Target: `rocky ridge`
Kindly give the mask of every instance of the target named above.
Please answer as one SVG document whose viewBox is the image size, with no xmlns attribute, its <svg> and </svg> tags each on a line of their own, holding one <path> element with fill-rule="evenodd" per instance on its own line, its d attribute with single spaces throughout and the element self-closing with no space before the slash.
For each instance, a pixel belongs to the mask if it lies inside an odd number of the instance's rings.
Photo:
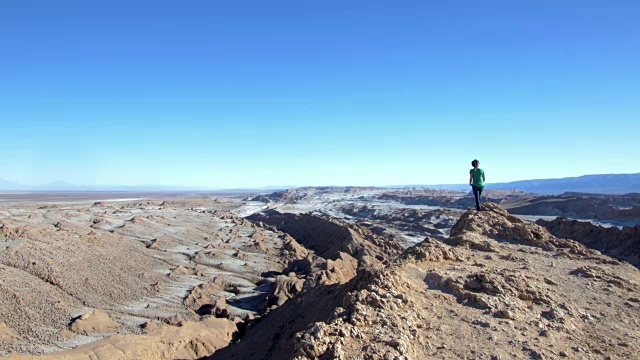
<svg viewBox="0 0 640 360">
<path fill-rule="evenodd" d="M 617 222 L 636 223 L 640 222 L 640 194 L 634 193 L 619 195 L 592 194 L 568 192 L 558 195 L 533 195 L 504 199 L 500 202 L 501 206 L 508 208 L 510 212 L 523 215 L 543 215 L 558 216 L 585 219 L 597 219 Z"/>
<path fill-rule="evenodd" d="M 288 302 L 239 342 L 214 354 L 211 359 L 253 358 L 302 359 L 334 359 L 515 358 L 635 358 L 640 355 L 640 314 L 640 272 L 629 264 L 613 259 L 572 240 L 557 238 L 542 227 L 514 217 L 496 204 L 487 204 L 484 212 L 467 211 L 454 228 L 449 242 L 428 238 L 405 252 L 383 268 L 360 268 L 357 276 L 347 283 L 309 289 Z M 268 329 L 277 329 L 277 335 L 267 336 Z"/>
<path fill-rule="evenodd" d="M 382 188 L 368 187 L 339 187 L 328 186 L 324 187 L 306 187 L 296 188 L 273 192 L 274 193 L 248 196 L 245 200 L 250 201 L 258 201 L 268 203 L 274 202 L 293 203 L 300 202 L 311 198 L 315 195 L 338 194 L 357 194 L 364 191 L 382 191 Z"/>
<path fill-rule="evenodd" d="M 598 250 L 614 258 L 626 261 L 635 266 L 640 268 L 640 224 L 633 227 L 625 226 L 621 228 L 615 227 L 605 227 L 593 224 L 589 222 L 584 222 L 560 217 L 550 221 L 541 219 L 535 222 L 539 225 L 544 227 L 550 232 L 556 236 L 575 240 L 590 248 Z"/>
</svg>

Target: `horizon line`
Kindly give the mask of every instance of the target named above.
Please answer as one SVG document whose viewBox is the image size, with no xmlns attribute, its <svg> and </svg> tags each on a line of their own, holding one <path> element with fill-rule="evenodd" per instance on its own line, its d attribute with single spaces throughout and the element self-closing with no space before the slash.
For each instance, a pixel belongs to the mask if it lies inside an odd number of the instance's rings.
<svg viewBox="0 0 640 360">
<path fill-rule="evenodd" d="M 62 184 L 71 188 L 130 188 L 137 188 L 130 191 L 141 191 L 152 188 L 161 188 L 146 191 L 221 191 L 244 190 L 274 190 L 309 187 L 362 187 L 385 188 L 416 187 L 441 186 L 466 186 L 466 183 L 411 184 L 371 185 L 273 185 L 249 187 L 217 187 L 198 185 L 162 185 L 156 184 L 134 185 L 106 184 L 96 184 L 92 185 L 84 184 L 75 184 L 62 181 L 54 181 L 40 185 L 31 185 L 19 183 L 1 178 L 0 179 L 10 183 L 16 186 L 24 186 L 27 188 L 6 190 L 0 190 L 1 191 L 129 191 L 124 189 L 103 190 L 97 189 L 93 190 L 71 189 L 48 189 L 45 187 L 57 184 Z M 573 179 L 591 176 L 618 175 L 640 175 L 640 171 L 636 173 L 616 173 L 588 174 L 577 176 L 551 178 L 531 179 L 526 179 L 488 183 L 489 184 L 505 184 L 524 181 L 535 181 L 550 180 Z"/>
</svg>

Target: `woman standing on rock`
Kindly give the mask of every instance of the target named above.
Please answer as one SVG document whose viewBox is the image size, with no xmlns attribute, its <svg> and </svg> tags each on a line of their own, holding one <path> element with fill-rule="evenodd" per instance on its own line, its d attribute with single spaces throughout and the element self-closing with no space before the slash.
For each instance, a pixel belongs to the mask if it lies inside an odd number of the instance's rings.
<svg viewBox="0 0 640 360">
<path fill-rule="evenodd" d="M 481 211 L 481 195 L 484 188 L 485 176 L 484 170 L 479 167 L 479 160 L 475 159 L 471 163 L 473 167 L 470 171 L 469 183 L 472 187 L 473 193 L 475 198 L 475 202 L 477 211 Z"/>
</svg>

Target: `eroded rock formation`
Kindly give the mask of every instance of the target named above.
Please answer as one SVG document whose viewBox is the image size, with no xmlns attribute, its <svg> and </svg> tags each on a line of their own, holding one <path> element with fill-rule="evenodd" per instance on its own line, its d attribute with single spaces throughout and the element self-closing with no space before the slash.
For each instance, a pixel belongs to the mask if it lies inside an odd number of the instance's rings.
<svg viewBox="0 0 640 360">
<path fill-rule="evenodd" d="M 287 302 L 249 332 L 241 341 L 215 353 L 210 359 L 331 359 L 521 358 L 634 358 L 640 355 L 639 307 L 640 297 L 640 272 L 632 266 L 612 259 L 575 241 L 556 237 L 540 226 L 522 221 L 494 204 L 487 204 L 488 211 L 478 212 L 474 210 L 465 213 L 455 227 L 450 241 L 429 238 L 409 249 L 383 268 L 362 268 L 352 280 L 344 284 L 320 285 L 305 291 Z"/>
<path fill-rule="evenodd" d="M 578 221 L 565 218 L 556 218 L 555 220 L 549 221 L 540 219 L 535 223 L 545 227 L 548 231 L 556 236 L 575 240 L 591 248 L 599 251 L 614 258 L 626 261 L 640 268 L 640 224 L 633 227 L 626 226 L 621 229 L 617 227 L 605 227 L 586 222 Z"/>
</svg>

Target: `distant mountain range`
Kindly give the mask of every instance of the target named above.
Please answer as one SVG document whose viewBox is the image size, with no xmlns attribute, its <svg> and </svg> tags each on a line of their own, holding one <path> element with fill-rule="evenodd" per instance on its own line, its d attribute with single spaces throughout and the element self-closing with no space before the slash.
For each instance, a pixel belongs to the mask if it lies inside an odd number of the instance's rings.
<svg viewBox="0 0 640 360">
<path fill-rule="evenodd" d="M 0 178 L 0 190 L 21 190 L 25 189 L 26 186 L 13 182 L 5 180 Z"/>
<path fill-rule="evenodd" d="M 517 189 L 528 192 L 543 194 L 558 194 L 566 192 L 576 192 L 610 194 L 621 194 L 635 192 L 640 192 L 640 173 L 633 174 L 610 174 L 590 175 L 553 179 L 524 180 L 511 182 L 495 183 L 488 183 L 485 188 L 489 189 L 506 190 Z M 145 185 L 135 186 L 109 185 L 77 185 L 59 181 L 39 186 L 31 186 L 0 179 L 0 191 L 133 191 L 205 191 L 228 190 L 269 190 L 273 191 L 297 187 L 295 186 L 270 186 L 253 189 L 227 189 L 191 186 L 178 186 Z M 440 184 L 438 185 L 407 185 L 385 186 L 389 188 L 420 187 L 425 187 L 445 189 L 469 189 L 469 184 Z"/>
<path fill-rule="evenodd" d="M 622 194 L 636 192 L 640 192 L 640 173 L 633 174 L 611 174 L 589 175 L 574 177 L 551 179 L 523 180 L 519 181 L 498 183 L 487 183 L 486 189 L 507 190 L 516 189 L 533 193 L 549 195 L 560 194 L 566 192 L 577 192 L 603 194 Z M 418 186 L 446 189 L 460 189 L 465 190 L 469 189 L 469 184 L 446 184 L 442 185 L 420 185 Z"/>
<path fill-rule="evenodd" d="M 575 177 L 570 177 L 555 179 L 520 180 L 516 181 L 497 183 L 487 183 L 485 189 L 506 190 L 511 190 L 516 189 L 532 193 L 546 195 L 554 195 L 561 194 L 565 192 L 580 192 L 594 194 L 625 194 L 635 192 L 640 193 L 640 173 L 635 174 L 614 174 L 586 175 Z M 469 184 L 440 184 L 436 185 L 408 185 L 386 186 L 390 188 L 400 187 L 402 188 L 409 187 L 428 187 L 438 189 L 461 190 L 469 190 Z"/>
<path fill-rule="evenodd" d="M 634 174 L 616 174 L 586 175 L 578 177 L 572 177 L 556 179 L 550 179 L 519 181 L 506 183 L 499 183 L 489 186 L 494 189 L 518 189 L 529 192 L 543 194 L 559 194 L 565 192 L 578 192 L 591 193 L 614 194 L 622 194 L 634 192 L 640 192 L 640 173 Z"/>
</svg>

